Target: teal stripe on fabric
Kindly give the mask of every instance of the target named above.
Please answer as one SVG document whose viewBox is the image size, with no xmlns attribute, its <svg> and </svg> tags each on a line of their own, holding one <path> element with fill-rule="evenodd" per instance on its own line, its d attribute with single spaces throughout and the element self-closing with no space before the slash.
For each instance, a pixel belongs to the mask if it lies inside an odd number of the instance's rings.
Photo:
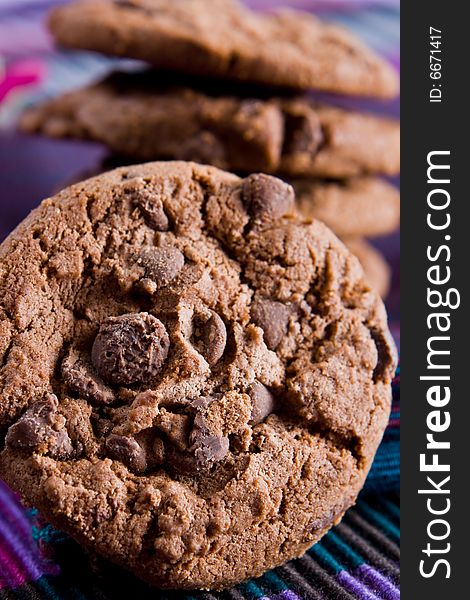
<svg viewBox="0 0 470 600">
<path fill-rule="evenodd" d="M 385 533 L 390 537 L 397 543 L 399 543 L 400 537 L 400 533 L 399 529 L 384 516 L 374 509 L 362 499 L 357 502 L 357 506 L 360 511 L 365 514 L 368 519 L 373 522 Z"/>
<path fill-rule="evenodd" d="M 381 501 L 381 503 L 395 519 L 399 522 L 400 520 L 400 509 L 397 505 L 386 499 Z"/>
<path fill-rule="evenodd" d="M 48 576 L 44 576 L 35 582 L 35 587 L 45 596 L 43 597 L 49 600 L 61 600 L 61 596 L 59 595 L 57 590 L 51 584 Z"/>
<path fill-rule="evenodd" d="M 331 554 L 322 544 L 321 542 L 317 542 L 308 552 L 314 555 L 322 567 L 336 574 L 345 569 Z"/>
<path fill-rule="evenodd" d="M 274 591 L 276 593 L 280 593 L 290 588 L 285 581 L 274 571 L 270 571 L 264 575 L 261 579 L 262 584 L 266 583 L 267 588 Z"/>
<path fill-rule="evenodd" d="M 365 563 L 364 559 L 356 552 L 333 531 L 330 531 L 324 539 L 324 544 L 336 555 L 337 551 L 343 557 L 348 567 L 355 569 Z"/>
<path fill-rule="evenodd" d="M 251 599 L 256 600 L 265 596 L 265 594 L 254 581 L 249 581 L 239 586 L 240 590 L 246 596 Z"/>
</svg>

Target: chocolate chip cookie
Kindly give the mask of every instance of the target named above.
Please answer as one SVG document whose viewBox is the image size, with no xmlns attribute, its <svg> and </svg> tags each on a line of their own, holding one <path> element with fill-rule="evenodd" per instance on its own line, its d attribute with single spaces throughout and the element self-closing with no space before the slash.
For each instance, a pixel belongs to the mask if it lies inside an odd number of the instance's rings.
<svg viewBox="0 0 470 600">
<path fill-rule="evenodd" d="M 51 523 L 75 537 L 80 543 L 161 588 L 220 588 L 245 580 L 300 554 L 340 519 L 360 490 L 385 427 L 390 407 L 390 380 L 395 367 L 395 351 L 388 331 L 383 304 L 363 279 L 359 263 L 322 223 L 303 224 L 293 217 L 294 193 L 292 187 L 268 175 L 251 175 L 245 179 L 208 167 L 175 161 L 120 168 L 71 187 L 44 202 L 3 243 L 0 257 L 0 424 L 2 435 L 0 474 L 30 504 L 36 506 Z"/>
<path fill-rule="evenodd" d="M 389 234 L 398 228 L 400 220 L 400 199 L 398 189 L 384 180 L 372 177 L 360 177 L 341 181 L 324 181 L 312 179 L 296 179 L 291 181 L 296 193 L 296 204 L 298 212 L 306 219 L 320 219 L 340 237 L 360 237 L 364 236 L 373 237 Z"/>
<path fill-rule="evenodd" d="M 398 90 L 398 78 L 393 68 L 346 30 L 322 22 L 310 14 L 286 10 L 262 14 L 253 12 L 235 0 L 89 0 L 74 3 L 55 9 L 50 17 L 50 28 L 57 42 L 67 47 L 92 50 L 112 55 L 141 59 L 164 69 L 231 80 L 237 80 L 302 89 L 312 88 L 334 92 L 387 98 L 395 96 Z"/>
<path fill-rule="evenodd" d="M 399 172 L 400 165 L 400 136 L 398 123 L 388 119 L 321 105 L 306 97 L 287 95 L 269 97 L 264 90 L 240 85 L 222 86 L 206 80 L 179 77 L 165 73 L 145 71 L 130 73 L 115 73 L 97 84 L 72 92 L 27 111 L 22 120 L 22 128 L 29 132 L 38 132 L 54 137 L 68 137 L 94 140 L 105 144 L 113 152 L 136 160 L 179 159 L 190 160 L 230 170 L 249 173 L 254 171 L 281 172 L 294 176 L 348 177 L 365 173 L 380 172 L 391 176 Z"/>
</svg>

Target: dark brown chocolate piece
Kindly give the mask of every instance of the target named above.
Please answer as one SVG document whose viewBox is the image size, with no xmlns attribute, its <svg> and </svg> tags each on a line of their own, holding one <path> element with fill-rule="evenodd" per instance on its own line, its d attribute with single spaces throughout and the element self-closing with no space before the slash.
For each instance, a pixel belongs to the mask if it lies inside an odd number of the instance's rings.
<svg viewBox="0 0 470 600">
<path fill-rule="evenodd" d="M 275 410 L 276 401 L 272 393 L 259 381 L 255 381 L 249 388 L 248 393 L 253 403 L 253 407 L 251 417 L 251 423 L 255 425 L 261 422 Z"/>
<path fill-rule="evenodd" d="M 195 319 L 193 338 L 198 349 L 207 361 L 211 367 L 219 361 L 223 354 L 226 346 L 227 338 L 227 333 L 225 325 L 223 321 L 217 313 L 211 311 L 211 315 L 205 321 L 201 316 Z"/>
<path fill-rule="evenodd" d="M 287 306 L 279 302 L 265 299 L 255 301 L 251 308 L 251 315 L 254 322 L 263 330 L 265 342 L 267 346 L 270 350 L 275 350 L 287 332 L 290 317 L 292 313 L 291 309 Z"/>
<path fill-rule="evenodd" d="M 116 385 L 126 385 L 149 382 L 159 373 L 167 357 L 170 345 L 169 336 L 163 324 L 155 317 L 147 313 L 137 313 L 108 318 L 102 325 L 93 345 L 92 352 L 92 361 L 95 368 L 104 380 Z"/>
<path fill-rule="evenodd" d="M 135 439 L 129 437 L 112 434 L 106 439 L 106 449 L 109 456 L 114 459 L 118 460 L 126 466 L 132 471 L 136 473 L 142 473 L 146 470 L 147 464 L 145 452 Z"/>
<path fill-rule="evenodd" d="M 264 220 L 268 221 L 277 219 L 293 211 L 295 202 L 295 198 L 293 188 L 288 184 L 274 177 L 263 174 L 253 174 L 245 179 L 243 185 L 242 192 L 244 204 L 255 219 Z"/>
<path fill-rule="evenodd" d="M 128 188 L 124 191 L 132 196 L 134 204 L 138 207 L 148 226 L 157 231 L 167 231 L 169 228 L 169 221 L 164 209 L 162 202 L 158 195 L 155 193 L 142 186 L 136 185 Z"/>
<path fill-rule="evenodd" d="M 290 154 L 306 153 L 312 156 L 314 156 L 320 147 L 324 139 L 320 118 L 316 112 L 307 109 L 295 111 L 294 108 L 290 111 L 286 110 L 284 114 L 285 120 L 284 142 L 282 151 L 283 155 Z"/>
<path fill-rule="evenodd" d="M 95 373 L 90 361 L 85 359 L 82 353 L 78 352 L 77 350 L 71 349 L 65 358 L 62 364 L 61 371 L 64 381 L 70 390 L 78 394 L 80 398 L 84 399 L 95 405 L 106 405 L 112 403 L 115 398 L 114 394 L 110 388 L 106 386 L 99 376 Z"/>
<path fill-rule="evenodd" d="M 157 288 L 166 286 L 175 278 L 184 266 L 184 255 L 176 248 L 169 247 L 167 248 L 149 247 L 141 250 L 139 254 L 138 261 L 145 269 L 145 277 L 156 284 Z"/>
<path fill-rule="evenodd" d="M 55 458 L 65 458 L 71 455 L 73 451 L 73 446 L 65 426 L 65 418 L 58 413 L 58 401 L 56 396 L 48 393 L 43 399 L 32 404 L 17 422 L 10 427 L 6 436 L 6 445 L 17 450 L 47 454 Z"/>
</svg>

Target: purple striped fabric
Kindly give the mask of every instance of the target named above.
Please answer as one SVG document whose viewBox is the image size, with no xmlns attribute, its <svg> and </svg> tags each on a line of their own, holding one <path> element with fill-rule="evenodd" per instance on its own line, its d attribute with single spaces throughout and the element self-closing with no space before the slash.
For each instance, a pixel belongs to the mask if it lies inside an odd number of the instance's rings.
<svg viewBox="0 0 470 600">
<path fill-rule="evenodd" d="M 343 586 L 357 597 L 366 600 L 381 600 L 378 596 L 369 590 L 360 581 L 347 571 L 341 571 L 338 576 L 338 580 Z"/>
<path fill-rule="evenodd" d="M 388 600 L 398 600 L 400 596 L 400 589 L 397 587 L 383 575 L 378 571 L 367 564 L 363 564 L 354 573 L 355 577 L 366 585 L 371 589 L 376 590 L 380 595 L 379 597 Z"/>
<path fill-rule="evenodd" d="M 32 538 L 31 529 L 31 523 L 26 513 L 20 506 L 17 497 L 5 485 L 0 482 L 0 589 L 9 588 L 15 589 L 27 582 L 36 580 L 46 574 L 58 574 L 58 567 L 44 560 L 38 552 L 38 548 Z"/>
</svg>

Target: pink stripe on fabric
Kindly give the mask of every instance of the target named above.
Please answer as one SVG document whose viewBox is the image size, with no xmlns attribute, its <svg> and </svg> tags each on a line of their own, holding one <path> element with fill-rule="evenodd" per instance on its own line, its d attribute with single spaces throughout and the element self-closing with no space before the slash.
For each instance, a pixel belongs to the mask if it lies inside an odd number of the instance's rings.
<svg viewBox="0 0 470 600">
<path fill-rule="evenodd" d="M 27 581 L 27 574 L 21 571 L 20 567 L 16 563 L 15 558 L 11 553 L 8 547 L 4 543 L 4 538 L 0 533 L 0 558 L 1 570 L 0 589 L 19 587 Z"/>
<path fill-rule="evenodd" d="M 15 62 L 7 66 L 6 72 L 4 77 L 0 82 L 0 102 L 2 102 L 11 91 L 18 87 L 40 83 L 44 79 L 45 73 L 45 67 L 43 62 L 39 60 L 23 60 Z"/>
<path fill-rule="evenodd" d="M 28 543 L 21 542 L 14 529 L 8 526 L 4 521 L 0 520 L 0 546 L 4 559 L 4 568 L 8 569 L 7 573 L 17 585 L 21 585 L 25 581 L 35 581 L 48 572 L 41 563 L 42 562 L 35 552 L 35 547 L 31 537 Z"/>
</svg>

